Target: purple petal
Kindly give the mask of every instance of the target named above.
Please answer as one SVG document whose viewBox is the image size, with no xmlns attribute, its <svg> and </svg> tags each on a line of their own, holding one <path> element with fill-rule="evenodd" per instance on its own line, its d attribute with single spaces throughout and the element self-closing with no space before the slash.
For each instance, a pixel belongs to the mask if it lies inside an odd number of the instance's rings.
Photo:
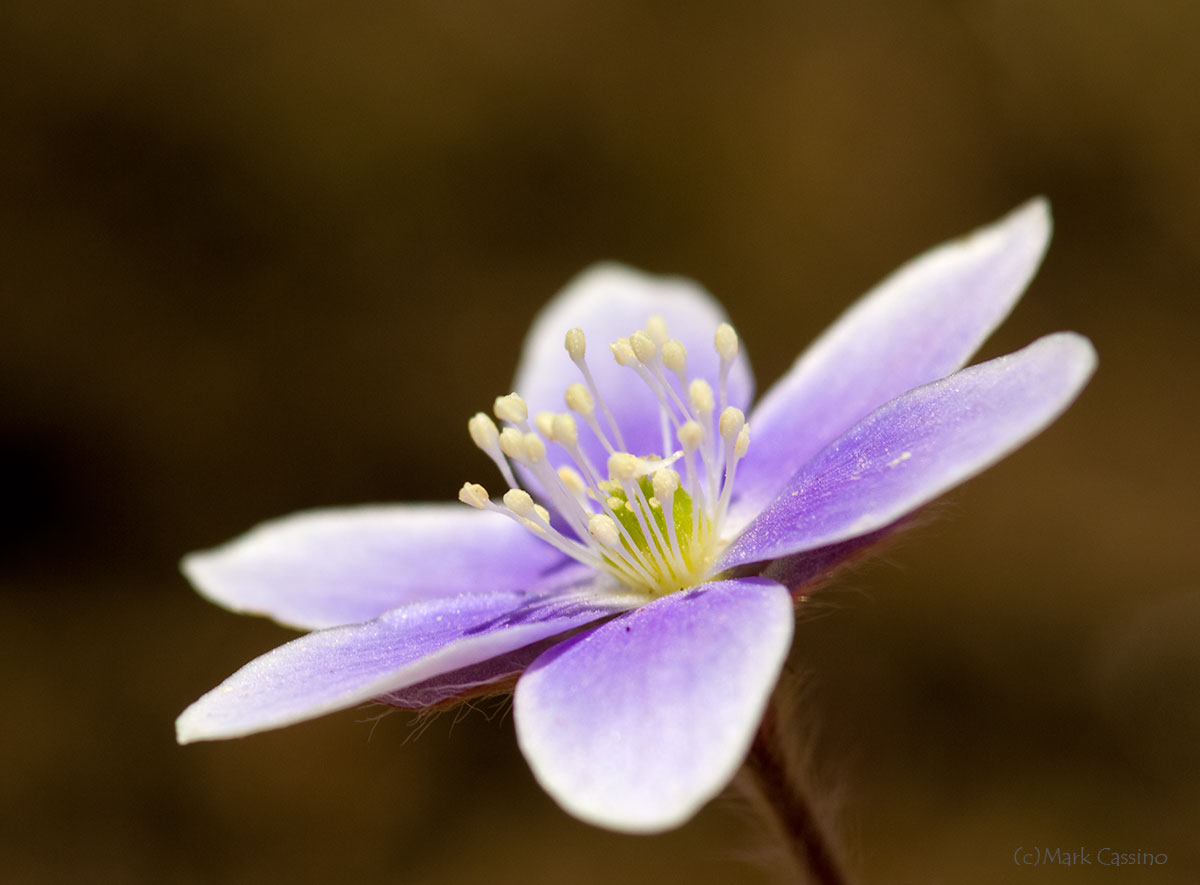
<svg viewBox="0 0 1200 885">
<path fill-rule="evenodd" d="M 628 832 L 657 832 L 683 823 L 724 787 L 743 761 L 790 646 L 793 627 L 792 601 L 784 587 L 760 577 L 716 582 L 676 593 L 559 644 L 536 661 L 518 682 L 513 706 L 519 743 L 539 782 L 568 812 L 597 825 Z"/>
<path fill-rule="evenodd" d="M 903 524 L 903 519 L 880 530 L 839 543 L 801 552 L 772 561 L 766 567 L 761 569 L 761 574 L 784 585 L 793 595 L 812 592 L 834 577 L 838 570 L 867 553 L 871 548 L 887 539 Z M 756 570 L 762 567 L 754 566 Z"/>
<path fill-rule="evenodd" d="M 797 361 L 788 373 L 767 392 L 750 417 L 754 439 L 738 473 L 739 500 L 733 509 L 732 525 L 744 524 L 771 501 L 797 469 L 873 410 L 902 393 L 942 377 L 962 367 L 989 334 L 1005 318 L 1032 278 L 1045 252 L 1051 232 L 1050 210 L 1044 199 L 1035 199 L 988 227 L 924 253 L 892 274 L 843 314 Z"/>
<path fill-rule="evenodd" d="M 515 523 L 496 514 L 480 512 L 461 504 L 364 507 L 311 511 L 269 522 L 218 548 L 187 556 L 182 570 L 204 596 L 235 611 L 269 615 L 283 624 L 308 629 L 363 622 L 408 603 L 478 591 L 534 589 L 571 568 L 564 556 Z"/>
<path fill-rule="evenodd" d="M 581 327 L 587 339 L 587 362 L 602 396 L 618 422 L 628 450 L 636 454 L 663 453 L 657 400 L 632 369 L 617 365 L 608 344 L 645 327 L 647 319 L 655 314 L 664 317 L 669 334 L 687 346 L 689 375 L 709 380 L 716 391 L 720 362 L 712 340 L 718 325 L 728 319 L 719 303 L 697 284 L 683 278 L 651 276 L 617 264 L 598 264 L 580 274 L 538 314 L 526 339 L 513 387 L 528 403 L 531 415 L 541 410 L 564 411 L 564 393 L 569 384 L 583 380 L 564 348 L 565 335 L 570 328 Z M 744 349 L 732 367 L 728 387 L 728 402 L 745 410 L 753 397 L 753 378 Z M 580 420 L 580 444 L 601 470 L 608 455 Z M 606 434 L 610 430 L 597 408 L 597 416 Z M 551 448 L 551 458 L 563 458 L 556 446 Z"/>
<path fill-rule="evenodd" d="M 582 594 L 535 597 L 519 592 L 491 592 L 434 600 L 397 609 L 369 622 L 314 632 L 288 643 L 252 661 L 185 710 L 176 722 L 178 742 L 231 738 L 289 725 L 363 702 L 506 653 L 629 608 L 630 599 Z"/>
<path fill-rule="evenodd" d="M 1042 338 L 1018 352 L 961 371 L 949 377 L 909 392 L 878 409 L 797 473 L 767 510 L 729 547 L 718 568 L 775 558 L 847 540 L 882 528 L 996 462 L 1045 428 L 1072 402 L 1094 371 L 1097 357 L 1089 340 L 1073 333 L 1060 333 Z"/>
<path fill-rule="evenodd" d="M 506 653 L 467 667 L 454 670 L 416 684 L 375 698 L 378 703 L 413 710 L 421 710 L 445 703 L 502 690 L 505 685 L 510 692 L 518 677 L 540 655 L 563 638 L 553 637 Z"/>
</svg>

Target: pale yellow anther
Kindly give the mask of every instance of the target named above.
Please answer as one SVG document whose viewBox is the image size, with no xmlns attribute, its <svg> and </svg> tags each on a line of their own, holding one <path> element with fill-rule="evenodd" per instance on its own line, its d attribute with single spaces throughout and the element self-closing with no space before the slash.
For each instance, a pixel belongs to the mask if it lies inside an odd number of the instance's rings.
<svg viewBox="0 0 1200 885">
<path fill-rule="evenodd" d="M 669 335 L 665 319 L 659 315 L 655 315 L 648 318 L 646 325 L 646 332 L 656 345 L 660 347 L 668 340 Z"/>
<path fill-rule="evenodd" d="M 640 362 L 644 364 L 649 364 L 654 360 L 657 354 L 657 348 L 651 337 L 644 331 L 639 330 L 631 335 L 629 339 L 630 344 L 635 355 Z"/>
<path fill-rule="evenodd" d="M 652 473 L 656 468 L 656 463 L 661 463 L 661 459 L 656 456 L 641 458 L 628 453 L 618 452 L 610 456 L 607 463 L 610 476 L 617 481 L 620 488 L 620 482 L 629 480 Z"/>
<path fill-rule="evenodd" d="M 586 339 L 582 330 L 578 328 L 572 328 L 566 333 L 565 342 L 565 347 L 572 361 L 578 362 L 585 358 L 586 346 Z"/>
<path fill-rule="evenodd" d="M 652 478 L 652 486 L 656 498 L 669 504 L 680 484 L 680 478 L 677 472 L 669 468 L 663 468 L 656 471 Z"/>
<path fill-rule="evenodd" d="M 639 474 L 639 458 L 629 453 L 618 452 L 609 457 L 607 465 L 610 476 L 619 481 L 632 479 Z"/>
<path fill-rule="evenodd" d="M 553 434 L 552 439 L 569 449 L 575 447 L 578 442 L 578 429 L 574 417 L 568 413 L 555 414 L 553 421 Z"/>
<path fill-rule="evenodd" d="M 620 540 L 620 534 L 616 524 L 612 518 L 604 514 L 593 514 L 588 520 L 588 530 L 590 535 L 604 545 L 614 547 L 618 545 Z"/>
<path fill-rule="evenodd" d="M 736 457 L 740 458 L 744 456 L 748 450 L 750 424 L 744 424 L 738 434 L 734 448 L 734 453 Z"/>
<path fill-rule="evenodd" d="M 535 504 L 529 493 L 521 489 L 510 489 L 503 495 L 503 502 L 508 508 L 519 516 L 526 517 L 534 511 Z"/>
<path fill-rule="evenodd" d="M 478 412 L 468 422 L 468 427 L 471 439 L 479 448 L 485 451 L 492 450 L 496 444 L 499 436 L 499 431 L 490 417 L 484 413 Z"/>
<path fill-rule="evenodd" d="M 715 403 L 712 388 L 705 380 L 698 378 L 693 380 L 689 386 L 689 399 L 693 409 L 699 416 L 707 416 L 715 410 Z"/>
<path fill-rule="evenodd" d="M 567 489 L 572 493 L 577 495 L 582 494 L 586 491 L 586 484 L 580 474 L 575 470 L 568 466 L 563 466 L 558 469 L 557 473 L 560 480 Z"/>
<path fill-rule="evenodd" d="M 534 422 L 536 428 L 543 436 L 552 441 L 554 440 L 553 425 L 555 414 L 548 411 L 540 411 L 535 415 Z"/>
<path fill-rule="evenodd" d="M 514 423 L 524 422 L 528 417 L 528 409 L 523 399 L 516 392 L 496 398 L 494 404 L 494 413 L 499 420 Z"/>
<path fill-rule="evenodd" d="M 749 444 L 749 427 L 741 410 L 728 404 L 730 372 L 741 345 L 731 325 L 720 324 L 713 338 L 721 369 L 707 380 L 688 378 L 688 350 L 680 340 L 670 337 L 664 318 L 652 315 L 642 329 L 609 345 L 617 364 L 634 369 L 658 399 L 665 452 L 640 456 L 629 452 L 614 417 L 606 407 L 585 362 L 586 340 L 582 329 L 573 328 L 565 333 L 564 346 L 582 377 L 565 389 L 566 412 L 530 412 L 525 401 L 515 393 L 495 398 L 493 417 L 480 412 L 468 420 L 470 438 L 496 462 L 510 489 L 493 503 L 482 484 L 465 483 L 458 498 L 473 508 L 505 512 L 530 531 L 563 552 L 605 572 L 625 586 L 657 596 L 706 580 L 721 545 L 730 541 L 721 529 L 734 495 L 735 471 Z M 545 507 L 517 486 L 512 466 L 519 464 L 535 476 L 549 496 Z M 590 431 L 608 455 L 606 477 L 599 478 L 595 452 L 580 452 L 580 434 Z M 550 465 L 546 447 L 560 445 L 559 455 L 574 466 Z M 572 530 L 570 535 L 560 534 L 550 523 L 560 517 Z M 682 476 L 669 465 L 684 458 L 687 494 Z M 668 433 L 673 424 L 680 448 L 672 451 Z M 596 420 L 598 410 L 612 427 L 601 430 Z M 546 506 L 562 508 L 559 517 Z M 668 371 L 679 381 L 668 383 Z"/>
<path fill-rule="evenodd" d="M 586 417 L 592 415 L 594 411 L 594 402 L 590 393 L 583 384 L 577 382 L 570 385 L 566 390 L 565 401 L 569 409 Z"/>
<path fill-rule="evenodd" d="M 506 457 L 514 459 L 521 460 L 524 454 L 523 447 L 523 434 L 518 430 L 512 427 L 508 427 L 499 433 L 499 443 L 501 451 Z"/>
<path fill-rule="evenodd" d="M 685 452 L 690 454 L 699 449 L 703 441 L 704 435 L 704 431 L 701 425 L 697 422 L 693 420 L 689 420 L 680 427 L 677 433 L 678 438 Z"/>
<path fill-rule="evenodd" d="M 614 357 L 618 364 L 624 367 L 632 367 L 638 364 L 637 356 L 628 338 L 621 338 L 610 344 L 610 349 Z"/>
<path fill-rule="evenodd" d="M 719 425 L 719 430 L 721 437 L 727 439 L 732 438 L 739 434 L 745 423 L 745 418 L 744 414 L 740 409 L 731 406 L 724 409 L 720 416 Z"/>
<path fill-rule="evenodd" d="M 722 323 L 717 328 L 714 338 L 714 346 L 723 361 L 732 361 L 737 355 L 739 346 L 738 337 L 732 326 L 727 323 Z"/>
<path fill-rule="evenodd" d="M 661 345 L 662 358 L 667 368 L 681 376 L 686 369 L 687 350 L 685 346 L 677 339 L 669 339 Z"/>
<path fill-rule="evenodd" d="M 546 449 L 545 444 L 537 434 L 533 433 L 526 433 L 522 439 L 522 446 L 525 457 L 530 464 L 537 464 L 544 460 L 546 455 Z"/>
<path fill-rule="evenodd" d="M 458 497 L 461 502 L 478 509 L 482 509 L 489 503 L 489 496 L 485 488 L 481 484 L 467 482 L 463 485 L 458 494 Z"/>
</svg>

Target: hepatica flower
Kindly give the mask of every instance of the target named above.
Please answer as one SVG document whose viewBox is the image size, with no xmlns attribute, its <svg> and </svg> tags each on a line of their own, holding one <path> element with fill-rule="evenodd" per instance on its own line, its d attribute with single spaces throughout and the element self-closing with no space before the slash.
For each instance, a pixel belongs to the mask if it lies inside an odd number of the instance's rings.
<svg viewBox="0 0 1200 885">
<path fill-rule="evenodd" d="M 693 283 L 604 264 L 584 272 L 539 314 L 525 343 L 514 390 L 468 422 L 471 438 L 495 464 L 507 490 L 495 497 L 480 484 L 464 484 L 457 502 L 307 512 L 266 524 L 218 549 L 188 556 L 183 568 L 200 592 L 222 605 L 311 631 L 251 662 L 187 709 L 176 722 L 179 742 L 239 737 L 373 701 L 416 710 L 512 689 L 518 743 L 539 782 L 565 809 L 584 820 L 624 832 L 654 832 L 683 823 L 732 778 L 744 759 L 790 648 L 797 592 L 926 503 L 1008 454 L 1051 423 L 1078 394 L 1097 364 L 1092 345 L 1074 332 L 1049 335 L 1006 357 L 961 368 L 1021 295 L 1042 258 L 1050 233 L 1049 209 L 1038 199 L 987 228 L 924 254 L 892 275 L 844 314 L 751 410 L 753 379 L 746 355 L 719 304 Z"/>
</svg>

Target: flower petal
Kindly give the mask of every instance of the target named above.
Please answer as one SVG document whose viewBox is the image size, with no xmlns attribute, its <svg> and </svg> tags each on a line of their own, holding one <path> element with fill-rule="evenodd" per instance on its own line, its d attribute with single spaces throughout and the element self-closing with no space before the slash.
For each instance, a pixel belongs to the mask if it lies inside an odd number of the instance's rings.
<svg viewBox="0 0 1200 885">
<path fill-rule="evenodd" d="M 683 278 L 652 276 L 615 263 L 594 265 L 575 278 L 537 316 L 526 339 L 513 387 L 527 401 L 531 415 L 543 410 L 563 412 L 565 388 L 582 379 L 564 348 L 565 334 L 572 328 L 582 328 L 587 340 L 587 362 L 602 396 L 619 424 L 628 451 L 638 454 L 663 453 L 657 400 L 632 369 L 618 366 L 610 352 L 609 343 L 643 328 L 651 315 L 664 317 L 669 334 L 687 346 L 689 376 L 706 378 L 716 387 L 720 362 L 712 341 L 718 325 L 728 319 L 719 303 L 697 284 Z M 743 349 L 731 369 L 728 385 L 728 403 L 746 410 L 753 396 L 753 375 Z M 579 439 L 586 454 L 602 469 L 608 455 L 581 421 Z M 550 458 L 565 458 L 559 447 L 551 447 Z M 610 430 L 597 408 L 597 417 L 606 433 Z M 678 448 L 672 437 L 671 450 Z"/>
<path fill-rule="evenodd" d="M 844 541 L 882 528 L 998 461 L 1049 425 L 1072 402 L 1094 371 L 1097 357 L 1089 340 L 1073 333 L 1059 333 L 1042 338 L 1018 352 L 970 368 L 910 392 L 876 410 L 796 474 L 772 504 L 728 548 L 718 568 L 771 559 Z"/>
<path fill-rule="evenodd" d="M 787 654 L 794 626 L 791 598 L 781 585 L 759 577 L 716 582 L 673 594 L 557 645 L 537 660 L 519 680 L 513 703 L 519 744 L 541 785 L 569 812 L 586 821 L 623 832 L 657 832 L 683 823 L 722 789 L 742 763 Z"/>
<path fill-rule="evenodd" d="M 555 636 L 466 667 L 457 669 L 375 698 L 379 703 L 411 710 L 420 710 L 446 703 L 503 691 L 511 692 L 516 683 L 516 679 L 539 656 L 563 638 Z"/>
<path fill-rule="evenodd" d="M 178 742 L 231 738 L 293 724 L 369 700 L 500 655 L 613 614 L 631 606 L 627 598 L 582 594 L 534 597 L 518 592 L 491 592 L 433 600 L 396 609 L 372 621 L 310 633 L 253 660 L 185 710 L 176 723 Z"/>
<path fill-rule="evenodd" d="M 1047 247 L 1051 231 L 1049 208 L 1044 199 L 1034 199 L 990 226 L 926 252 L 896 271 L 850 308 L 804 352 L 791 369 L 765 395 L 752 414 L 753 442 L 738 475 L 739 498 L 731 514 L 731 525 L 744 524 L 774 498 L 792 474 L 826 446 L 880 405 L 915 387 L 934 381 L 962 367 L 995 327 L 1007 316 L 1035 273 Z"/>
<path fill-rule="evenodd" d="M 188 555 L 182 570 L 203 595 L 234 611 L 268 615 L 286 625 L 309 629 L 363 622 L 407 603 L 477 591 L 539 589 L 539 585 L 570 567 L 564 556 L 515 523 L 499 515 L 477 511 L 460 504 L 376 506 L 309 511 L 269 522 L 218 548 Z"/>
</svg>

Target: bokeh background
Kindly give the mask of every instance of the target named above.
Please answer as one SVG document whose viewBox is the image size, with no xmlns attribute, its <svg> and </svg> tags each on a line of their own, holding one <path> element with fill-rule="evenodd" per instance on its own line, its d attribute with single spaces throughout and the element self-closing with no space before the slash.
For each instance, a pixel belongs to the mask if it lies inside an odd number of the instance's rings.
<svg viewBox="0 0 1200 885">
<path fill-rule="evenodd" d="M 492 475 L 466 435 L 464 419 L 508 387 L 521 335 L 538 306 L 585 264 L 606 257 L 702 280 L 731 310 L 764 389 L 848 302 L 904 260 L 1044 192 L 1057 214 L 1055 243 L 1027 298 L 982 353 L 996 356 L 1055 329 L 1076 328 L 1097 342 L 1102 368 L 1077 405 L 1043 437 L 935 507 L 937 518 L 828 589 L 800 622 L 790 668 L 800 686 L 799 724 L 862 882 L 1015 882 L 1018 845 L 1167 853 L 1165 868 L 1036 870 L 1039 881 L 1192 882 L 1200 875 L 1200 576 L 1197 569 L 1197 280 L 1200 276 L 1198 4 L 1052 0 L 890 3 L 403 2 L 15 2 L 0 10 L 0 267 L 0 625 L 0 754 L 0 878 L 8 882 L 770 882 L 755 824 L 735 800 L 720 800 L 679 831 L 650 839 L 615 836 L 572 821 L 538 790 L 519 756 L 504 707 L 426 722 L 354 712 L 242 741 L 176 748 L 173 717 L 237 666 L 292 635 L 267 621 L 232 616 L 200 600 L 176 571 L 181 553 L 218 543 L 269 517 L 319 505 L 452 498 L 462 481 Z"/>
</svg>

